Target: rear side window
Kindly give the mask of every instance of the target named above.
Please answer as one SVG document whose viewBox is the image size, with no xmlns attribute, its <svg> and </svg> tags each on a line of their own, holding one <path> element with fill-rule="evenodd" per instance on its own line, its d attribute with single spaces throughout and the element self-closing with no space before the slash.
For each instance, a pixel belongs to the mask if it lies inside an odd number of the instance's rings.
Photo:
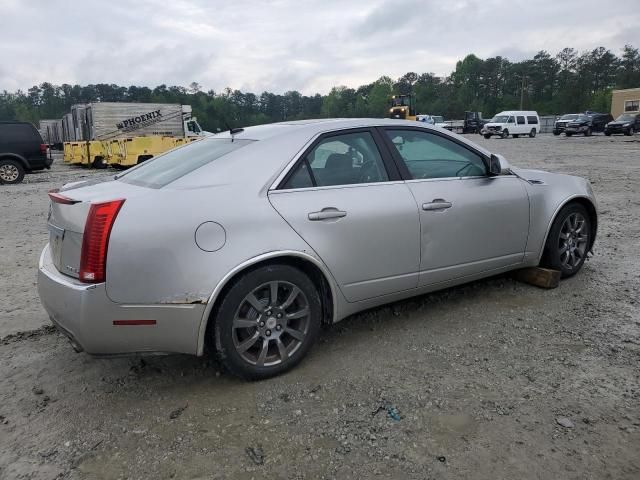
<svg viewBox="0 0 640 480">
<path fill-rule="evenodd" d="M 356 132 L 331 136 L 323 139 L 313 149 L 297 166 L 282 188 L 287 189 L 312 187 L 317 186 L 331 186 L 381 182 L 388 181 L 388 176 L 378 148 L 370 132 Z"/>
<path fill-rule="evenodd" d="M 527 116 L 527 120 L 529 124 L 538 124 L 538 118 L 535 116 Z"/>
<path fill-rule="evenodd" d="M 3 143 L 24 142 L 34 142 L 41 143 L 41 138 L 34 126 L 27 124 L 0 124 L 0 139 Z"/>
<path fill-rule="evenodd" d="M 126 183 L 152 188 L 160 188 L 213 161 L 252 142 L 252 140 L 242 140 L 236 139 L 232 142 L 230 138 L 221 139 L 211 138 L 194 142 L 147 161 L 139 166 L 121 175 L 118 179 Z"/>
<path fill-rule="evenodd" d="M 522 125 L 525 124 L 525 117 L 523 116 L 517 116 L 517 123 L 518 125 Z"/>
</svg>

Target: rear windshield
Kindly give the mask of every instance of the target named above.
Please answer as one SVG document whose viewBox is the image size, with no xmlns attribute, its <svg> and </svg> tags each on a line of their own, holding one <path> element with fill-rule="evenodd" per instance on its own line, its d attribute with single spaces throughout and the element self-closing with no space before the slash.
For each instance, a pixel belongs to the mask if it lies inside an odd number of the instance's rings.
<svg viewBox="0 0 640 480">
<path fill-rule="evenodd" d="M 207 138 L 176 149 L 148 161 L 118 176 L 117 179 L 126 183 L 152 188 L 161 188 L 191 172 L 223 156 L 252 142 L 252 140 L 240 140 L 236 139 L 233 141 L 229 138 L 220 139 L 216 138 Z"/>
<path fill-rule="evenodd" d="M 24 123 L 0 123 L 0 139 L 3 143 L 22 142 L 34 142 L 41 143 L 40 135 L 36 129 L 32 125 Z"/>
</svg>

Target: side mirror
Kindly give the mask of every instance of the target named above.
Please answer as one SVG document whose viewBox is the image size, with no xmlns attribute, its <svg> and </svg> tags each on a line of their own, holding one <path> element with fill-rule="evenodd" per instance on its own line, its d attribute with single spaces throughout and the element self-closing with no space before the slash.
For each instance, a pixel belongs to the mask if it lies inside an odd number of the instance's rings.
<svg viewBox="0 0 640 480">
<path fill-rule="evenodd" d="M 509 173 L 510 169 L 510 166 L 506 159 L 501 155 L 497 154 L 492 154 L 489 160 L 488 171 L 489 176 L 497 176 L 503 174 Z"/>
</svg>

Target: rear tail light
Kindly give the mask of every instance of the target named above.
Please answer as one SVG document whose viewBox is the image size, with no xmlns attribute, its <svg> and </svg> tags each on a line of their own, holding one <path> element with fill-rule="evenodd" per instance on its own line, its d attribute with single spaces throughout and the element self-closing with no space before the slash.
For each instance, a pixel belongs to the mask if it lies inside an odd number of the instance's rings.
<svg viewBox="0 0 640 480">
<path fill-rule="evenodd" d="M 81 281 L 88 283 L 97 283 L 105 281 L 107 250 L 111 231 L 117 215 L 124 202 L 124 199 L 92 204 L 90 208 L 84 232 L 81 254 L 79 277 Z"/>
<path fill-rule="evenodd" d="M 40 149 L 41 153 L 46 154 L 47 152 L 47 148 L 48 148 L 46 144 L 40 144 Z"/>
</svg>

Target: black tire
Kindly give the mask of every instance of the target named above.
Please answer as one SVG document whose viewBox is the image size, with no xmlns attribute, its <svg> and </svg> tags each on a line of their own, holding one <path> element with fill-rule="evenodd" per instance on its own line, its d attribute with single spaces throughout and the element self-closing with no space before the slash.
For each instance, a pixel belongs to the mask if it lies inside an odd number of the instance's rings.
<svg viewBox="0 0 640 480">
<path fill-rule="evenodd" d="M 584 132 L 584 136 L 587 137 L 592 135 L 592 129 L 590 127 Z"/>
<path fill-rule="evenodd" d="M 301 361 L 315 342 L 319 334 L 322 318 L 322 306 L 319 293 L 313 282 L 299 269 L 286 265 L 268 265 L 251 271 L 243 276 L 227 291 L 215 315 L 212 342 L 215 346 L 218 357 L 223 364 L 232 374 L 248 380 L 257 380 L 269 378 L 289 370 Z M 306 316 L 293 320 L 287 320 L 290 308 L 299 309 L 297 313 L 308 311 Z M 259 300 L 262 311 L 252 306 L 247 299 L 252 294 Z M 284 307 L 294 287 L 300 290 L 290 306 Z M 244 321 L 255 322 L 255 326 L 237 326 L 236 321 L 240 322 Z M 271 286 L 276 283 L 276 300 L 272 299 Z M 266 357 L 259 361 L 266 341 Z M 280 344 L 285 347 L 286 357 L 284 361 Z M 242 351 L 242 345 L 251 343 L 249 347 Z M 297 336 L 302 332 L 298 329 L 304 330 L 301 340 Z M 292 336 L 289 332 L 295 333 L 297 337 Z M 254 352 L 254 347 L 261 352 Z"/>
<path fill-rule="evenodd" d="M 519 134 L 513 134 L 513 138 L 517 139 L 518 137 L 519 139 Z"/>
<path fill-rule="evenodd" d="M 535 128 L 532 128 L 529 134 L 530 139 L 531 138 L 535 138 L 537 133 Z"/>
<path fill-rule="evenodd" d="M 555 136 L 559 136 L 561 132 L 555 131 L 553 131 L 553 135 Z"/>
<path fill-rule="evenodd" d="M 585 207 L 577 203 L 570 203 L 561 210 L 554 221 L 548 235 L 544 249 L 541 265 L 548 268 L 559 270 L 562 278 L 567 278 L 576 274 L 582 267 L 590 249 L 592 240 L 592 232 L 591 228 L 592 220 L 588 212 Z M 584 251 L 580 252 L 579 259 L 577 253 L 572 257 L 578 261 L 573 265 L 570 257 L 565 260 L 562 252 L 568 240 L 560 235 L 566 235 L 564 228 L 567 221 L 572 216 L 575 218 L 583 218 L 584 222 L 578 236 L 586 235 L 586 239 L 579 239 L 576 237 L 570 239 L 573 246 L 575 246 L 574 252 L 578 251 L 583 241 L 585 246 Z"/>
<path fill-rule="evenodd" d="M 611 132 L 606 131 L 604 132 L 605 136 L 611 136 Z"/>
<path fill-rule="evenodd" d="M 572 133 L 566 133 L 564 134 L 568 137 L 571 137 L 572 135 Z"/>
<path fill-rule="evenodd" d="M 103 156 L 96 156 L 92 164 L 92 168 L 101 169 L 105 169 L 107 168 L 107 164 Z"/>
<path fill-rule="evenodd" d="M 506 129 L 504 129 L 501 134 L 501 138 L 505 139 L 506 137 L 507 139 L 509 135 L 509 131 Z"/>
<path fill-rule="evenodd" d="M 6 184 L 10 185 L 14 184 L 18 184 L 22 182 L 24 178 L 25 174 L 25 170 L 23 166 L 19 161 L 11 159 L 0 159 L 0 184 Z"/>
<path fill-rule="evenodd" d="M 627 130 L 626 130 L 624 134 L 627 136 L 630 136 L 634 134 L 633 127 L 631 127 Z"/>
<path fill-rule="evenodd" d="M 492 135 L 488 134 L 484 134 L 484 138 L 486 139 L 490 139 Z"/>
</svg>

